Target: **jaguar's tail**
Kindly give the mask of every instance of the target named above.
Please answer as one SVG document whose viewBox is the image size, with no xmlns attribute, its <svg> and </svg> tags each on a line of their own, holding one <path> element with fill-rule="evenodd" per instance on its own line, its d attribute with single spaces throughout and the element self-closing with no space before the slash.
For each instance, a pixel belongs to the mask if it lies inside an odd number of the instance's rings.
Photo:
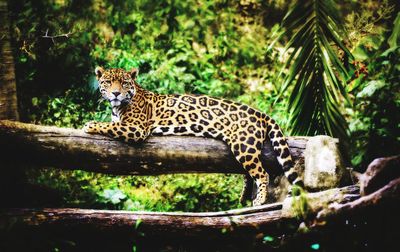
<svg viewBox="0 0 400 252">
<path fill-rule="evenodd" d="M 278 124 L 272 119 L 267 116 L 267 133 L 269 137 L 274 150 L 277 155 L 277 159 L 283 170 L 285 175 L 290 183 L 304 188 L 304 184 L 302 179 L 299 175 L 294 169 L 294 163 L 288 146 L 286 137 L 283 134 Z"/>
</svg>

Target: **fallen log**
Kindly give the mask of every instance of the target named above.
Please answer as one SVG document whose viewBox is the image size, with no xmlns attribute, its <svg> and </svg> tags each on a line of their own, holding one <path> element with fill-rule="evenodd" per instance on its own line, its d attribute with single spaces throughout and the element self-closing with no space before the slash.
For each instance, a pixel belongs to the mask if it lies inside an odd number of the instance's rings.
<svg viewBox="0 0 400 252">
<path fill-rule="evenodd" d="M 400 205 L 400 178 L 396 178 L 398 179 L 394 179 L 384 186 L 378 190 L 371 194 L 362 197 L 358 199 L 351 202 L 343 203 L 337 202 L 333 202 L 328 208 L 321 211 L 318 214 L 316 223 L 320 223 L 321 221 L 338 219 L 350 214 L 365 213 L 365 211 L 379 207 L 392 206 L 396 206 L 398 209 Z"/>
<path fill-rule="evenodd" d="M 370 194 L 347 202 L 333 202 L 315 211 L 310 211 L 311 213 L 300 226 L 298 231 L 291 236 L 286 236 L 279 248 L 284 251 L 295 251 L 308 245 L 314 244 L 321 245 L 321 251 L 391 251 L 398 246 L 398 242 L 400 237 L 400 232 L 398 228 L 400 224 L 400 218 L 398 213 L 400 212 L 400 178 L 392 180 L 381 188 Z M 314 194 L 316 200 L 318 201 L 318 195 Z M 322 196 L 326 195 L 322 192 Z M 309 251 L 309 246 L 308 249 L 303 249 Z"/>
<path fill-rule="evenodd" d="M 275 203 L 267 205 L 220 212 L 200 213 L 177 213 L 155 212 L 136 212 L 101 210 L 69 209 L 10 209 L 0 210 L 0 233 L 18 233 L 28 230 L 35 232 L 53 232 L 65 234 L 71 237 L 80 236 L 87 234 L 107 234 L 112 233 L 113 237 L 119 236 L 128 237 L 138 232 L 144 233 L 148 237 L 154 236 L 171 237 L 192 237 L 212 239 L 222 238 L 228 236 L 232 239 L 236 237 L 242 239 L 256 236 L 262 234 L 267 235 L 278 235 L 294 233 L 302 220 L 295 211 L 286 211 L 286 214 L 282 214 L 282 203 Z M 343 203 L 358 197 L 358 186 L 349 186 L 341 188 L 337 188 L 317 193 L 310 193 L 308 197 L 318 194 L 319 201 L 310 201 L 310 211 L 318 211 L 331 202 Z"/>
<path fill-rule="evenodd" d="M 89 135 L 78 129 L 71 129 L 36 125 L 4 120 L 0 122 L 0 149 L 2 149 L 2 163 L 22 167 L 45 167 L 65 169 L 79 169 L 88 171 L 122 175 L 154 175 L 170 173 L 244 173 L 225 144 L 215 139 L 196 137 L 176 137 L 172 136 L 150 137 L 143 143 L 130 145 L 99 135 Z M 302 157 L 309 137 L 289 137 L 288 142 L 291 152 L 295 160 Z M 269 142 L 267 142 L 264 147 L 261 160 L 267 168 L 280 170 L 275 155 Z"/>
<path fill-rule="evenodd" d="M 360 184 L 360 189 L 361 195 L 366 195 L 371 193 L 379 189 L 388 183 L 395 178 L 400 177 L 400 155 L 395 156 L 382 158 L 378 158 L 374 160 L 369 165 L 366 171 L 362 174 L 354 173 L 355 176 L 356 174 Z"/>
</svg>

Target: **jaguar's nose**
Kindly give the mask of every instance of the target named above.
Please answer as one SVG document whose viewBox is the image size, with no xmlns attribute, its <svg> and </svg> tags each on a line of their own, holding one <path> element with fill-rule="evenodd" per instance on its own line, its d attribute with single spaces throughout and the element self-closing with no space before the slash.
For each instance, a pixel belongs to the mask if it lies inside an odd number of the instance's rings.
<svg viewBox="0 0 400 252">
<path fill-rule="evenodd" d="M 111 93 L 116 97 L 119 97 L 117 96 L 121 94 L 121 93 L 117 91 Z"/>
</svg>

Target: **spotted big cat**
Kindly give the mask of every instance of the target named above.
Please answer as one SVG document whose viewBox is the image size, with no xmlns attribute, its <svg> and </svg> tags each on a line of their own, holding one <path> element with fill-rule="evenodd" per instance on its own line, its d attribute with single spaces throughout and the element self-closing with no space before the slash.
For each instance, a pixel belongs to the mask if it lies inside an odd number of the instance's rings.
<svg viewBox="0 0 400 252">
<path fill-rule="evenodd" d="M 112 107 L 112 122 L 89 122 L 83 128 L 86 133 L 105 135 L 129 143 L 144 142 L 149 135 L 171 135 L 208 137 L 221 140 L 226 143 L 236 159 L 246 172 L 246 181 L 242 196 L 242 202 L 245 195 L 251 195 L 252 186 L 249 186 L 249 182 L 256 181 L 257 191 L 253 200 L 253 206 L 265 204 L 267 197 L 267 186 L 269 182 L 268 167 L 263 167 L 261 160 L 261 152 L 265 141 L 268 137 L 277 155 L 277 159 L 290 183 L 302 186 L 303 182 L 293 168 L 294 164 L 288 146 L 286 139 L 276 121 L 264 113 L 243 104 L 224 99 L 210 97 L 205 95 L 164 95 L 151 92 L 141 87 L 136 81 L 138 70 L 134 69 L 127 71 L 118 68 L 106 69 L 97 66 L 95 73 L 99 84 L 99 88 L 102 96 L 109 101 Z"/>
</svg>

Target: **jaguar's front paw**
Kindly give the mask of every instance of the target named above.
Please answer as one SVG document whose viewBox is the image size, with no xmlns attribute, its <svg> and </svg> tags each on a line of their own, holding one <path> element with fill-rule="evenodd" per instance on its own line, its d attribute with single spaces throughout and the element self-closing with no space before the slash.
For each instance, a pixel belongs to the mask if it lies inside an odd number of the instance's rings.
<svg viewBox="0 0 400 252">
<path fill-rule="evenodd" d="M 86 133 L 94 133 L 98 132 L 96 130 L 97 126 L 97 122 L 91 121 L 89 122 L 88 122 L 83 126 L 82 130 Z"/>
</svg>

